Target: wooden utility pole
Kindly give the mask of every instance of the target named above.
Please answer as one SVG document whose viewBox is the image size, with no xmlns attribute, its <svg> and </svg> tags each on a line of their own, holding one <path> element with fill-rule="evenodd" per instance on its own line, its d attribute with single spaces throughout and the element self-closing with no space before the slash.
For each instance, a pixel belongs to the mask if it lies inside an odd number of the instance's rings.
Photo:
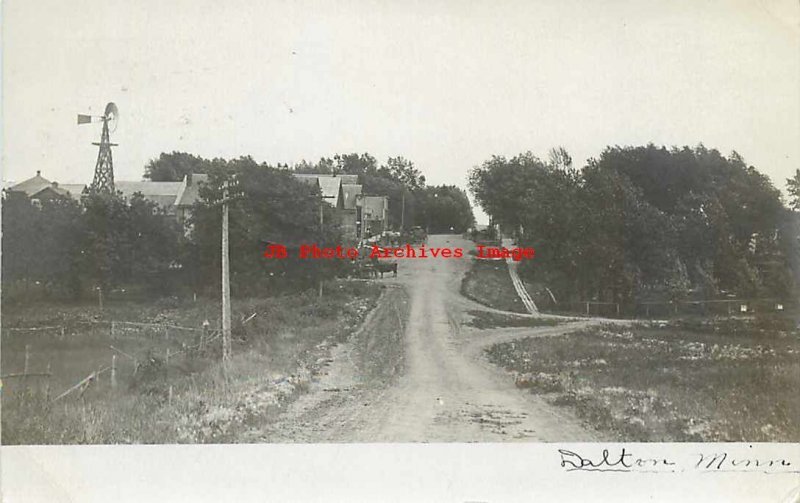
<svg viewBox="0 0 800 503">
<path fill-rule="evenodd" d="M 228 185 L 227 182 L 223 190 L 222 213 L 222 241 L 221 245 L 222 261 L 222 333 L 223 361 L 228 361 L 231 356 L 231 318 L 230 295 L 229 251 L 229 216 Z"/>
<path fill-rule="evenodd" d="M 324 239 L 324 199 L 334 199 L 336 196 L 327 196 L 323 195 L 320 201 L 319 210 L 320 239 Z M 320 277 L 319 282 L 318 295 L 320 298 L 323 296 L 324 282 L 322 277 Z"/>
<path fill-rule="evenodd" d="M 405 188 L 403 188 L 402 193 L 401 215 L 401 233 L 404 229 L 404 225 L 405 205 Z"/>
<path fill-rule="evenodd" d="M 324 239 L 324 212 L 323 203 L 324 205 L 323 199 L 320 199 L 319 210 L 320 239 Z M 318 290 L 318 294 L 319 298 L 323 298 L 323 288 L 324 290 L 322 275 L 319 279 Z"/>
</svg>

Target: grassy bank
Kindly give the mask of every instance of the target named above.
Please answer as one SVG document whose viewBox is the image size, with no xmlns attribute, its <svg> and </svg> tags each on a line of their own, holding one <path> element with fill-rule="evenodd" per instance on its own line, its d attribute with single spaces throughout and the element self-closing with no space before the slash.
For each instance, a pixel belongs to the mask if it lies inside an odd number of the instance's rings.
<svg viewBox="0 0 800 503">
<path fill-rule="evenodd" d="M 544 396 L 553 404 L 570 408 L 591 426 L 613 433 L 622 441 L 800 441 L 800 398 L 797 393 L 800 382 L 800 334 L 793 319 L 771 318 L 681 322 L 625 327 L 609 325 L 555 338 L 532 338 L 497 345 L 488 350 L 491 361 L 515 373 L 517 386 Z"/>
<path fill-rule="evenodd" d="M 220 360 L 219 338 L 200 349 L 185 352 L 166 360 L 165 348 L 172 348 L 173 355 L 196 340 L 196 333 L 175 330 L 167 337 L 142 329 L 113 340 L 103 323 L 110 319 L 193 327 L 220 311 L 217 303 L 203 301 L 181 304 L 173 301 L 107 306 L 102 313 L 92 306 L 35 305 L 4 310 L 4 327 L 60 326 L 68 328 L 34 336 L 24 333 L 2 338 L 2 373 L 19 372 L 24 365 L 25 345 L 29 352 L 29 373 L 42 371 L 50 364 L 52 379 L 31 378 L 4 385 L 2 401 L 2 444 L 117 443 L 234 442 L 239 432 L 282 411 L 285 405 L 304 392 L 323 366 L 329 349 L 350 336 L 375 305 L 382 287 L 373 283 L 344 281 L 328 285 L 324 298 L 318 298 L 316 292 L 276 298 L 234 300 L 234 357 L 224 368 Z M 136 364 L 118 351 L 117 385 L 112 388 L 109 371 L 101 374 L 87 386 L 53 403 L 53 398 L 112 359 L 110 345 L 138 360 Z"/>
<path fill-rule="evenodd" d="M 556 326 L 567 321 L 550 318 L 537 318 L 527 317 L 483 311 L 472 310 L 467 313 L 472 317 L 466 324 L 480 329 L 507 328 Z"/>
<path fill-rule="evenodd" d="M 462 295 L 484 305 L 500 310 L 523 313 L 527 312 L 514 287 L 508 271 L 508 267 L 504 260 L 473 260 L 471 268 L 465 275 L 462 281 L 461 290 Z"/>
</svg>

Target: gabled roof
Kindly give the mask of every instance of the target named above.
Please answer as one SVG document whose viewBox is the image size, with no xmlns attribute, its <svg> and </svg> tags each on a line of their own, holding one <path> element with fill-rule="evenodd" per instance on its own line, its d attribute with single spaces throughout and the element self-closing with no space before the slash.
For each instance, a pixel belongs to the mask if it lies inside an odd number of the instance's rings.
<svg viewBox="0 0 800 503">
<path fill-rule="evenodd" d="M 42 177 L 40 171 L 37 171 L 35 176 L 8 188 L 8 191 L 23 192 L 29 197 L 39 192 L 43 189 L 52 185 L 52 182 Z"/>
<path fill-rule="evenodd" d="M 353 182 L 347 185 L 354 185 L 357 181 L 357 175 L 340 175 L 318 174 L 306 174 L 294 173 L 293 175 L 300 181 L 311 184 L 315 183 L 320 189 L 324 200 L 336 208 L 340 208 L 344 207 L 345 199 L 343 192 L 343 183 Z"/>
<path fill-rule="evenodd" d="M 191 177 L 185 176 L 180 190 L 176 197 L 175 206 L 191 206 L 200 199 L 199 190 L 201 184 L 207 183 L 208 179 L 208 174 L 192 174 Z"/>
<path fill-rule="evenodd" d="M 342 184 L 343 202 L 344 209 L 355 209 L 357 205 L 357 200 L 358 196 L 362 193 L 362 186 L 355 184 Z"/>
<path fill-rule="evenodd" d="M 339 207 L 340 203 L 340 196 L 342 191 L 341 184 L 341 179 L 337 177 L 336 178 L 330 177 L 319 177 L 318 181 L 322 196 L 325 201 L 330 203 L 333 207 Z"/>
</svg>

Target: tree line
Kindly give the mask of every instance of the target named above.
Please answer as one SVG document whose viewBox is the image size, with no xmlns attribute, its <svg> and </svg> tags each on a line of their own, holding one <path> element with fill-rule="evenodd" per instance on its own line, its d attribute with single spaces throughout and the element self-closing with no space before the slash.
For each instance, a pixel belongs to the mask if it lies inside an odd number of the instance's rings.
<svg viewBox="0 0 800 503">
<path fill-rule="evenodd" d="M 232 292 L 237 295 L 269 295 L 312 287 L 319 280 L 342 273 L 342 261 L 263 260 L 262 254 L 267 242 L 287 244 L 316 243 L 325 247 L 343 242 L 329 205 L 324 203 L 318 190 L 297 180 L 292 173 L 334 173 L 358 175 L 364 194 L 389 196 L 389 228 L 424 226 L 435 232 L 450 230 L 462 232 L 475 223 L 466 193 L 455 186 L 430 187 L 413 163 L 401 157 L 391 158 L 382 166 L 369 154 L 338 155 L 312 164 L 304 161 L 294 166 L 258 163 L 248 156 L 235 159 L 205 159 L 186 152 L 164 153 L 146 164 L 143 177 L 152 181 L 180 181 L 189 173 L 208 174 L 209 182 L 203 185 L 186 228 L 154 203 L 137 194 L 127 199 L 120 194 L 85 193 L 80 199 L 64 198 L 33 204 L 23 193 L 5 192 L 3 204 L 2 277 L 4 300 L 29 294 L 57 298 L 77 298 L 93 295 L 98 288 L 105 292 L 125 289 L 128 294 L 164 295 L 182 292 L 216 293 L 220 286 L 220 251 L 222 186 L 235 180 L 236 186 L 230 205 L 230 247 Z M 323 227 L 319 222 L 320 210 L 323 214 Z"/>
<path fill-rule="evenodd" d="M 780 193 L 767 178 L 734 152 L 726 158 L 716 150 L 699 147 L 668 148 L 651 145 L 632 147 L 609 147 L 578 170 L 564 148 L 553 149 L 545 161 L 528 152 L 509 159 L 496 155 L 471 171 L 469 187 L 477 202 L 505 232 L 514 234 L 522 245 L 536 248 L 536 260 L 521 266 L 521 273 L 530 281 L 550 288 L 560 302 L 593 300 L 629 304 L 637 301 L 656 300 L 712 299 L 724 296 L 788 298 L 797 294 L 800 274 L 799 216 L 784 205 Z M 799 172 L 789 183 L 792 208 L 798 209 Z"/>
</svg>

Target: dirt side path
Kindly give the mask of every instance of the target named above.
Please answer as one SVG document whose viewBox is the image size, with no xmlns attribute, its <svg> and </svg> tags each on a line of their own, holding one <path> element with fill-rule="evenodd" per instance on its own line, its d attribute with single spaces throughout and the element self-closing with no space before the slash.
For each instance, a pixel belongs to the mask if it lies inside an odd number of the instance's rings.
<svg viewBox="0 0 800 503">
<path fill-rule="evenodd" d="M 482 349 L 496 342 L 531 336 L 557 336 L 594 322 L 588 321 L 546 328 L 480 330 L 463 326 L 469 309 L 489 309 L 466 300 L 458 293 L 462 276 L 470 264 L 470 259 L 422 259 L 400 261 L 399 277 L 389 281 L 406 291 L 390 290 L 353 340 L 335 349 L 328 371 L 307 395 L 291 405 L 283 420 L 266 431 L 252 432 L 247 441 L 352 442 L 476 442 L 524 440 L 531 441 L 586 441 L 603 440 L 598 433 L 584 428 L 578 420 L 564 411 L 555 409 L 536 396 L 515 388 L 509 375 L 486 361 Z M 454 236 L 431 236 L 427 245 L 471 248 L 473 243 Z"/>
</svg>

